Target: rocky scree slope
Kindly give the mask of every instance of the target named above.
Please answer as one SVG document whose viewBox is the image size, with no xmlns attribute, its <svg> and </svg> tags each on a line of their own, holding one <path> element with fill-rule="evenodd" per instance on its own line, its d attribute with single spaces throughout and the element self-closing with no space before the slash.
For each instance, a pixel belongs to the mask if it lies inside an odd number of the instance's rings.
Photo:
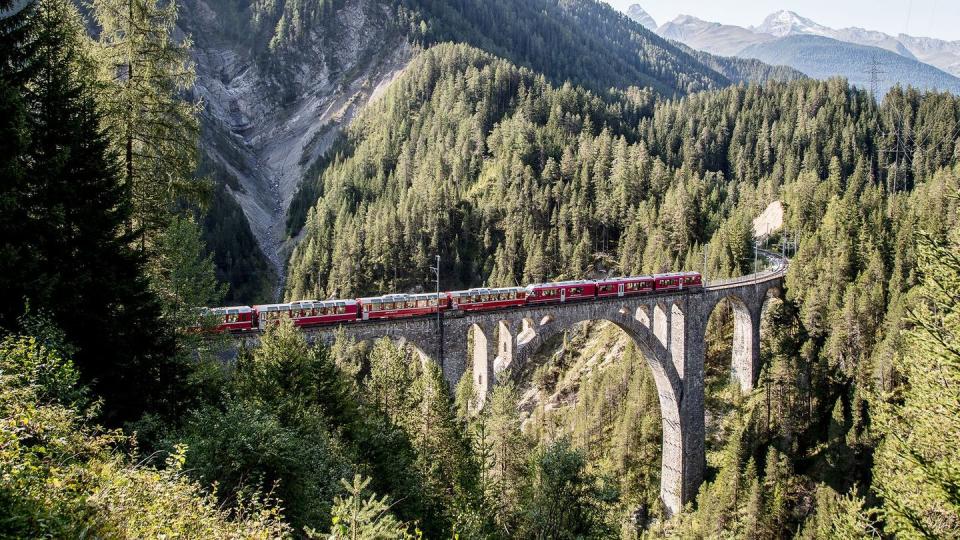
<svg viewBox="0 0 960 540">
<path fill-rule="evenodd" d="M 376 0 L 346 0 L 329 4 L 309 20 L 300 19 L 295 31 L 282 30 L 298 9 L 292 2 L 269 5 L 213 0 L 183 0 L 180 20 L 183 31 L 194 37 L 197 78 L 195 92 L 204 102 L 201 145 L 206 168 L 214 174 L 240 206 L 261 249 L 277 275 L 283 276 L 285 235 L 283 226 L 286 209 L 304 172 L 317 157 L 326 151 L 338 129 L 352 118 L 355 111 L 369 100 L 406 65 L 413 51 L 395 26 L 395 12 Z"/>
<path fill-rule="evenodd" d="M 196 94 L 205 101 L 202 144 L 204 160 L 202 170 L 216 177 L 226 193 L 222 201 L 238 203 L 265 258 L 278 276 L 283 276 L 288 252 L 297 243 L 303 215 L 287 219 L 302 180 L 318 175 L 318 159 L 326 154 L 358 110 L 377 96 L 402 71 L 416 51 L 443 42 L 464 42 L 542 74 L 558 85 L 568 80 L 603 94 L 612 88 L 647 87 L 668 98 L 723 87 L 744 70 L 719 70 L 686 49 L 663 39 L 603 3 L 592 0 L 452 0 L 441 2 L 430 0 L 181 0 L 181 29 L 194 37 L 197 71 Z M 295 208 L 311 207 L 317 194 L 308 191 L 301 196 L 315 198 L 295 203 Z M 269 296 L 276 298 L 283 286 L 282 277 Z M 231 298 L 236 301 L 250 302 L 256 299 Z M 233 259 L 249 254 L 235 253 Z"/>
</svg>

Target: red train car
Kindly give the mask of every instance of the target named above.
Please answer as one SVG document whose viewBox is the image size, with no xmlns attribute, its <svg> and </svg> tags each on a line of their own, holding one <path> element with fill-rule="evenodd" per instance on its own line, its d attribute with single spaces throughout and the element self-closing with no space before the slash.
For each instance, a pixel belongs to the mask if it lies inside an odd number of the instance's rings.
<svg viewBox="0 0 960 540">
<path fill-rule="evenodd" d="M 653 277 L 656 279 L 655 291 L 667 291 L 689 289 L 702 288 L 702 282 L 701 275 L 696 272 L 683 272 L 685 273 L 665 274 L 659 274 Z"/>
<path fill-rule="evenodd" d="M 509 307 L 521 306 L 526 304 L 528 295 L 528 289 L 519 287 L 511 287 L 509 288 L 478 288 L 460 291 L 455 291 L 450 293 L 451 308 L 466 311 L 477 311 L 497 309 Z"/>
<path fill-rule="evenodd" d="M 253 309 L 256 315 L 257 323 L 259 330 L 265 330 L 270 324 L 279 324 L 280 321 L 288 319 L 294 319 L 290 304 L 266 304 L 253 306 Z"/>
<path fill-rule="evenodd" d="M 597 289 L 596 281 L 581 280 L 579 281 L 572 281 L 531 285 L 526 288 L 528 292 L 528 303 L 532 304 L 547 303 L 562 303 L 595 298 Z"/>
<path fill-rule="evenodd" d="M 253 309 L 247 306 L 235 306 L 233 307 L 225 307 L 205 309 L 202 311 L 204 317 L 212 317 L 215 325 L 211 330 L 217 332 L 242 332 L 256 330 L 256 318 Z"/>
<path fill-rule="evenodd" d="M 596 282 L 597 290 L 597 297 L 601 298 L 616 297 L 620 297 L 653 292 L 655 288 L 655 278 L 651 276 L 637 276 L 631 277 L 612 278 Z"/>
<path fill-rule="evenodd" d="M 438 310 L 443 311 L 449 307 L 449 297 L 447 293 L 428 293 L 424 294 L 396 294 L 374 297 L 360 298 L 358 302 L 360 306 L 360 316 L 361 320 L 380 319 L 390 319 L 435 314 Z"/>
<path fill-rule="evenodd" d="M 349 300 L 307 301 L 300 301 L 289 303 L 292 320 L 296 326 L 309 326 L 340 323 L 358 320 L 359 306 L 357 300 Z"/>
</svg>

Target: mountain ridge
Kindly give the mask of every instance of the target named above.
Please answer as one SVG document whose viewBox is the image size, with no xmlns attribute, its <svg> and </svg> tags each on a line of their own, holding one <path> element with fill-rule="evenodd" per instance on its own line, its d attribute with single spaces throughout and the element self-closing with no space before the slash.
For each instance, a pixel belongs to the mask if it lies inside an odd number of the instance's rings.
<svg viewBox="0 0 960 540">
<path fill-rule="evenodd" d="M 861 87 L 875 87 L 882 92 L 897 84 L 915 86 L 922 89 L 958 91 L 960 84 L 960 44 L 957 44 L 954 58 L 950 43 L 930 38 L 893 37 L 881 32 L 852 27 L 836 30 L 791 11 L 782 10 L 768 15 L 760 25 L 745 28 L 739 26 L 706 21 L 690 15 L 681 15 L 659 26 L 656 32 L 664 37 L 712 54 L 758 59 L 768 64 L 785 64 L 810 76 L 820 78 L 842 76 Z M 874 64 L 879 65 L 881 73 L 878 81 L 872 80 L 869 74 Z M 937 60 L 937 66 L 924 61 L 933 58 Z"/>
<path fill-rule="evenodd" d="M 717 54 L 734 55 L 747 46 L 793 35 L 816 35 L 858 45 L 871 46 L 886 50 L 907 58 L 931 65 L 954 76 L 960 77 L 960 40 L 951 41 L 937 38 L 912 36 L 901 32 L 895 36 L 879 31 L 857 27 L 831 28 L 792 11 L 781 10 L 768 15 L 760 25 L 745 27 L 702 20 L 694 16 L 681 14 L 657 27 L 657 33 L 664 37 L 684 42 L 693 47 Z"/>
</svg>

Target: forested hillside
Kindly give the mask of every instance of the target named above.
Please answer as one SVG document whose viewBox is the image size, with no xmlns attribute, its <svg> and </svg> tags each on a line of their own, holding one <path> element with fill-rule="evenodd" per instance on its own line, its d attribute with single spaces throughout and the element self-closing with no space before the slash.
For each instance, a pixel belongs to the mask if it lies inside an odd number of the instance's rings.
<svg viewBox="0 0 960 540">
<path fill-rule="evenodd" d="M 426 283 L 428 258 L 435 252 L 448 254 L 442 263 L 450 286 L 524 284 L 549 277 L 577 277 L 590 270 L 655 271 L 681 267 L 703 258 L 699 246 L 713 239 L 709 272 L 715 276 L 745 269 L 750 239 L 746 220 L 784 192 L 784 184 L 834 175 L 897 178 L 901 184 L 917 175 L 925 177 L 951 162 L 953 141 L 931 136 L 913 159 L 913 171 L 895 170 L 894 155 L 877 149 L 891 147 L 902 122 L 920 131 L 947 135 L 956 129 L 956 104 L 951 96 L 930 95 L 916 113 L 918 94 L 891 93 L 888 107 L 879 112 L 867 95 L 853 91 L 840 81 L 742 86 L 659 104 L 646 92 L 630 89 L 612 103 L 574 86 L 553 87 L 542 77 L 465 46 L 445 45 L 431 49 L 414 61 L 407 73 L 357 119 L 330 165 L 321 171 L 311 190 L 322 195 L 306 220 L 307 235 L 291 257 L 287 296 L 297 298 L 404 290 Z"/>
<path fill-rule="evenodd" d="M 832 513 L 862 524 L 851 504 L 877 504 L 870 485 L 873 448 L 882 435 L 871 420 L 902 382 L 899 365 L 911 289 L 917 284 L 915 233 L 923 229 L 941 244 L 957 223 L 956 139 L 960 114 L 955 96 L 894 90 L 878 108 L 869 95 L 838 80 L 741 86 L 658 104 L 636 90 L 611 103 L 572 86 L 554 87 L 543 78 L 468 47 L 445 45 L 424 52 L 388 93 L 358 118 L 331 163 L 319 174 L 315 190 L 322 195 L 306 220 L 306 237 L 292 258 L 287 294 L 293 298 L 417 289 L 428 281 L 429 256 L 444 252 L 445 287 L 510 284 L 588 275 L 600 271 L 631 273 L 700 267 L 704 243 L 709 245 L 707 274 L 714 277 L 748 271 L 752 255 L 750 220 L 771 200 L 781 199 L 787 208 L 787 229 L 799 239 L 799 250 L 789 273 L 787 302 L 771 305 L 765 343 L 766 370 L 757 393 L 740 397 L 724 383 L 729 360 L 729 315 L 716 321 L 711 336 L 715 441 L 710 457 L 717 479 L 705 486 L 697 511 L 661 530 L 666 534 L 712 535 L 757 530 L 764 536 L 789 536 L 786 531 L 832 526 Z M 614 416 L 588 432 L 611 429 L 636 413 L 614 406 Z M 627 490 L 650 510 L 650 483 Z M 557 431 L 542 432 L 541 445 L 572 429 L 561 420 Z M 856 485 L 861 499 L 837 499 Z M 592 444 L 580 443 L 590 457 L 601 459 Z M 909 147 L 898 154 L 886 150 L 906 140 Z"/>
<path fill-rule="evenodd" d="M 338 131 L 350 124 L 352 117 L 410 61 L 416 50 L 443 42 L 466 43 L 541 74 L 557 86 L 569 81 L 605 97 L 611 88 L 642 87 L 667 98 L 744 81 L 794 78 L 800 74 L 756 61 L 714 57 L 665 40 L 596 0 L 516 2 L 351 0 L 244 2 L 182 0 L 178 27 L 195 38 L 192 48 L 198 73 L 194 95 L 202 100 L 201 171 L 216 181 L 217 204 L 211 205 L 203 227 L 220 275 L 231 284 L 227 297 L 233 302 L 250 303 L 270 298 L 287 258 L 300 237 L 286 235 L 285 221 L 291 216 L 299 225 L 305 211 L 316 199 L 314 190 L 293 199 L 303 178 L 313 176 L 324 160 L 334 155 Z"/>
<path fill-rule="evenodd" d="M 468 375 L 450 389 L 437 366 L 389 340 L 312 344 L 291 324 L 272 326 L 253 345 L 232 343 L 197 306 L 221 304 L 225 292 L 214 263 L 257 270 L 257 261 L 211 257 L 208 241 L 247 251 L 249 236 L 216 240 L 200 230 L 205 210 L 234 189 L 230 171 L 199 156 L 202 130 L 189 42 L 176 38 L 177 4 L 97 0 L 89 6 L 97 37 L 69 0 L 0 1 L 0 422 L 0 537 L 423 538 L 831 538 L 960 536 L 958 453 L 960 446 L 960 101 L 953 95 L 895 89 L 880 101 L 838 79 L 743 84 L 669 99 L 636 87 L 588 89 L 530 69 L 544 48 L 513 48 L 524 68 L 470 45 L 444 43 L 424 49 L 314 165 L 289 226 L 304 237 L 292 257 L 286 295 L 299 298 L 423 289 L 432 256 L 441 253 L 443 288 L 691 268 L 705 267 L 709 279 L 748 272 L 754 257 L 751 219 L 773 199 L 785 205 L 786 235 L 797 241 L 782 300 L 771 300 L 762 321 L 762 371 L 756 389 L 745 395 L 729 380 L 733 313 L 722 303 L 708 324 L 706 379 L 708 475 L 697 497 L 684 512 L 668 517 L 657 500 L 661 435 L 655 388 L 646 361 L 620 329 L 593 320 L 548 343 L 531 363 L 507 374 L 481 404 Z M 328 7 L 260 5 L 275 20 L 248 38 L 278 55 L 302 45 L 303 10 L 323 18 Z M 409 5 L 403 13 L 423 40 L 477 6 L 418 20 L 438 5 Z M 562 4 L 563 17 L 603 17 Z M 257 275 L 233 285 L 258 289 Z M 476 29 L 498 22 L 469 16 Z"/>
</svg>

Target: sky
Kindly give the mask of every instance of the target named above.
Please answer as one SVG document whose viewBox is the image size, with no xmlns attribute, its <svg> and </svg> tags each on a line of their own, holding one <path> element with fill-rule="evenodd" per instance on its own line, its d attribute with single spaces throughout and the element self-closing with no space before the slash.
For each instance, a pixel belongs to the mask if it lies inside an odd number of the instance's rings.
<svg viewBox="0 0 960 540">
<path fill-rule="evenodd" d="M 660 24 L 673 19 L 680 14 L 692 15 L 705 20 L 743 26 L 759 25 L 768 14 L 784 9 L 790 10 L 825 26 L 839 28 L 852 26 L 881 31 L 894 35 L 899 33 L 950 40 L 960 40 L 960 0 L 605 0 L 616 8 L 622 10 L 635 3 L 639 4 Z"/>
</svg>

